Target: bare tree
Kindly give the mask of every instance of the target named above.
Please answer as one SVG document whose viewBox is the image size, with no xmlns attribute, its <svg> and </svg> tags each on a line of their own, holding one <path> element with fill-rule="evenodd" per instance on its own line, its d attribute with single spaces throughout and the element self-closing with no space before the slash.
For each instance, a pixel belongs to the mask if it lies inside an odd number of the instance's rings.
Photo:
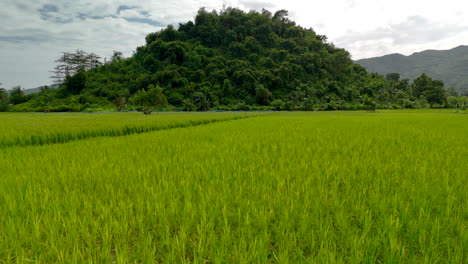
<svg viewBox="0 0 468 264">
<path fill-rule="evenodd" d="M 51 77 L 56 84 L 61 84 L 65 81 L 67 77 L 75 75 L 78 71 L 86 71 L 97 67 L 103 64 L 100 62 L 101 57 L 93 53 L 87 53 L 81 50 L 77 50 L 74 52 L 63 52 L 61 57 L 54 61 L 57 63 L 52 72 L 53 74 Z"/>
</svg>

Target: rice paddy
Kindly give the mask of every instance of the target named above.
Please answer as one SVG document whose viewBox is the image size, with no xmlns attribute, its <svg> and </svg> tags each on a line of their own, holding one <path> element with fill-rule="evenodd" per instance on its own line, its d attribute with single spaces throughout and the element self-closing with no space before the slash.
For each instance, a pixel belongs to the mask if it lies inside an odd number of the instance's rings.
<svg viewBox="0 0 468 264">
<path fill-rule="evenodd" d="M 237 113 L 233 112 L 215 113 L 164 113 L 147 116 L 143 116 L 139 113 L 111 113 L 93 114 L 71 113 L 2 113 L 0 116 L 0 147 L 17 146 L 40 145 L 58 143 L 63 143 L 75 140 L 104 136 L 120 136 L 173 128 L 180 127 L 194 126 L 214 122 L 239 119 L 259 114 L 257 113 Z"/>
<path fill-rule="evenodd" d="M 0 263 L 468 263 L 468 115 L 449 112 L 421 111 L 388 111 L 379 113 L 353 112 L 272 113 L 248 116 L 234 113 L 166 114 L 147 116 L 124 113 L 43 115 L 38 119 L 32 114 L 0 114 L 1 139 L 0 158 Z M 114 137 L 104 134 L 64 141 L 44 141 L 42 145 L 22 144 L 20 139 L 66 132 L 75 135 L 91 128 L 96 131 L 148 125 L 195 121 L 200 119 L 217 121 L 143 131 Z"/>
</svg>

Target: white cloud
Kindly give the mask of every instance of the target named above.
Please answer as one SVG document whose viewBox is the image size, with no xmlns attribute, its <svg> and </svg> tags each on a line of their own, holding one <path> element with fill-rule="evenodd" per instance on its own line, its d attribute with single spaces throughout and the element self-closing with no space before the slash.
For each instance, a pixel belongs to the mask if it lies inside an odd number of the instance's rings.
<svg viewBox="0 0 468 264">
<path fill-rule="evenodd" d="M 122 10 L 124 11 L 120 12 L 120 17 L 127 18 L 145 18 L 146 16 L 139 11 L 137 10 Z"/>
<path fill-rule="evenodd" d="M 462 33 L 468 31 L 468 25 L 459 24 L 455 24 L 447 22 L 431 21 L 423 17 L 417 16 L 411 16 L 404 21 L 397 24 L 391 24 L 384 27 L 380 27 L 369 31 L 362 32 L 350 31 L 346 34 L 336 39 L 336 45 L 346 47 L 361 57 L 370 57 L 378 54 L 382 54 L 399 52 L 404 54 L 408 54 L 421 49 L 432 49 L 444 42 L 449 43 L 445 48 L 450 48 L 467 42 L 458 43 L 461 40 L 468 40 Z"/>
</svg>

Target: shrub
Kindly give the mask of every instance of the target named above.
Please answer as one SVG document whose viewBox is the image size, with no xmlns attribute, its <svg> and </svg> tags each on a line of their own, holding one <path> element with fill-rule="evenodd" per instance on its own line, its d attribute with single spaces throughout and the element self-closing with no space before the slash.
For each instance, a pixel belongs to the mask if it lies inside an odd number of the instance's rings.
<svg viewBox="0 0 468 264">
<path fill-rule="evenodd" d="M 149 85 L 148 87 L 148 91 L 144 90 L 139 91 L 131 98 L 131 102 L 139 107 L 139 111 L 141 111 L 146 115 L 150 114 L 156 109 L 160 109 L 168 105 L 167 100 L 163 93 L 163 89 L 159 86 Z"/>
<path fill-rule="evenodd" d="M 285 106 L 285 105 L 284 101 L 280 99 L 275 99 L 277 100 L 273 100 L 270 104 L 273 108 L 275 110 L 280 111 L 278 110 L 283 110 Z"/>
</svg>

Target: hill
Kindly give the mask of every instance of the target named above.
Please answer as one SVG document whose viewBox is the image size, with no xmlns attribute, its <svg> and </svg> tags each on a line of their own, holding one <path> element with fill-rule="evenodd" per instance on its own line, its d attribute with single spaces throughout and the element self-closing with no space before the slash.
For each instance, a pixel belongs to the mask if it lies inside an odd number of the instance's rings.
<svg viewBox="0 0 468 264">
<path fill-rule="evenodd" d="M 460 46 L 450 50 L 428 50 L 421 52 L 415 53 L 409 56 L 405 56 L 400 54 L 392 54 L 380 57 L 358 60 L 356 62 L 364 67 L 370 72 L 376 72 L 381 74 L 398 73 L 404 78 L 412 80 L 424 73 L 428 74 L 435 79 L 442 80 L 448 87 L 452 86 L 456 87 L 459 93 L 468 93 L 468 46 Z"/>
<path fill-rule="evenodd" d="M 443 92 L 431 91 L 431 96 L 424 90 L 440 88 L 440 84 L 435 83 L 426 75 L 420 83 L 425 85 L 412 94 L 409 83 L 395 78 L 389 81 L 379 74 L 370 74 L 361 66 L 352 61 L 348 52 L 328 42 L 326 36 L 317 34 L 314 30 L 301 27 L 289 19 L 287 10 L 280 10 L 273 14 L 266 10 L 245 12 L 235 8 L 227 8 L 219 12 L 200 9 L 194 20 L 179 24 L 177 28 L 171 26 L 147 36 L 145 45 L 137 48 L 132 57 L 124 59 L 118 51 L 108 62 L 100 63 L 97 55 L 78 50 L 73 53 L 63 53 L 55 70 L 57 80 L 62 83 L 59 89 L 50 89 L 28 97 L 16 95 L 15 101 L 20 103 L 12 107 L 9 111 L 79 111 L 111 108 L 114 102 L 119 110 L 127 106 L 131 109 L 148 109 L 147 97 L 157 93 L 160 106 L 170 104 L 166 109 L 192 111 L 197 110 L 202 111 L 210 109 L 231 110 L 273 109 L 280 110 L 320 110 L 419 107 L 435 106 L 441 108 L 444 104 Z"/>
</svg>

